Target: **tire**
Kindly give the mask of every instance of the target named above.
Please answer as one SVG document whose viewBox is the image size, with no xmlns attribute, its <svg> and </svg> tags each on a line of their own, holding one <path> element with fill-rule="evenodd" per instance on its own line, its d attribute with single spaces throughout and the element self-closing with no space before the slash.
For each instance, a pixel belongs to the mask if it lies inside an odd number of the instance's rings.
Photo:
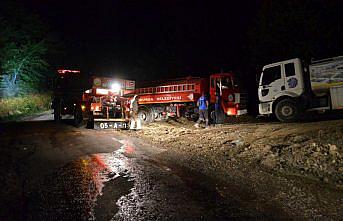
<svg viewBox="0 0 343 221">
<path fill-rule="evenodd" d="M 83 121 L 82 110 L 79 108 L 75 110 L 74 115 L 74 126 L 76 127 L 80 127 L 85 124 L 82 123 L 84 123 Z"/>
<path fill-rule="evenodd" d="M 161 121 L 162 119 L 162 113 L 158 112 L 153 112 L 153 121 Z"/>
<path fill-rule="evenodd" d="M 153 120 L 153 114 L 151 110 L 147 108 L 140 108 L 138 112 L 138 119 L 139 117 L 143 125 L 144 124 L 148 124 L 152 122 Z"/>
<path fill-rule="evenodd" d="M 160 106 L 155 106 L 153 107 L 152 108 L 152 121 L 161 121 L 163 119 L 162 114 L 161 108 L 162 109 L 164 108 Z"/>
<path fill-rule="evenodd" d="M 282 122 L 293 122 L 297 120 L 298 120 L 300 111 L 299 104 L 298 106 L 297 102 L 291 99 L 286 99 L 279 101 L 276 105 L 275 110 L 275 114 L 278 120 Z"/>
<path fill-rule="evenodd" d="M 92 117 L 90 120 L 89 118 L 87 122 L 86 123 L 86 128 L 89 129 L 94 129 L 94 120 Z"/>
<path fill-rule="evenodd" d="M 62 118 L 61 115 L 61 107 L 60 102 L 56 102 L 55 104 L 54 102 L 54 121 L 56 122 L 60 122 Z"/>
</svg>

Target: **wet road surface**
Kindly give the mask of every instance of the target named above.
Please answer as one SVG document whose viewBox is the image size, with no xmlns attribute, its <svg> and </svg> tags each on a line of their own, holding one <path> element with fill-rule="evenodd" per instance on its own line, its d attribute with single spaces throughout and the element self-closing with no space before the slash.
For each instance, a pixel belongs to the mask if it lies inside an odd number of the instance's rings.
<svg viewBox="0 0 343 221">
<path fill-rule="evenodd" d="M 98 131 L 87 129 L 76 129 L 64 122 L 59 125 L 51 121 L 8 123 L 1 125 L 1 141 L 4 151 L 1 174 L 6 183 L 1 198 L 5 199 L 2 204 L 1 220 L 220 220 L 273 219 L 267 215 L 240 206 L 242 202 L 236 201 L 237 197 L 227 198 L 222 197 L 216 189 L 215 183 L 208 178 L 170 163 L 158 161 L 155 156 L 162 154 L 165 150 L 144 144 L 139 141 L 112 130 Z"/>
</svg>

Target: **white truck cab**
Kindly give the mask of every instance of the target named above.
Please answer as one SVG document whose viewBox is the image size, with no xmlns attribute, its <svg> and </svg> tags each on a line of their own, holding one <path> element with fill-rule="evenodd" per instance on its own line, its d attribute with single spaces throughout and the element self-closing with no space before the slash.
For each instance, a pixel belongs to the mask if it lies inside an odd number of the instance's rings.
<svg viewBox="0 0 343 221">
<path fill-rule="evenodd" d="M 287 122 L 296 120 L 301 112 L 305 110 L 336 109 L 343 108 L 343 56 L 313 62 L 309 67 L 303 67 L 301 60 L 298 58 L 292 59 L 270 64 L 264 66 L 260 77 L 258 90 L 259 104 L 259 114 L 266 115 L 275 114 L 280 121 Z M 336 104 L 332 104 L 333 100 L 337 100 Z"/>
</svg>

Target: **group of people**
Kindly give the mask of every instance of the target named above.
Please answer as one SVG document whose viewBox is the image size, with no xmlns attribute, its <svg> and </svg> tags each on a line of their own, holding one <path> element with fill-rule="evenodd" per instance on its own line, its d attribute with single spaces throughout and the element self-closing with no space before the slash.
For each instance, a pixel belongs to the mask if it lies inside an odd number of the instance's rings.
<svg viewBox="0 0 343 221">
<path fill-rule="evenodd" d="M 202 92 L 202 96 L 198 99 L 197 104 L 197 105 L 199 109 L 199 117 L 197 121 L 194 126 L 199 129 L 201 122 L 205 123 L 205 129 L 209 128 L 209 115 L 208 117 L 209 102 L 204 92 Z M 141 121 L 138 115 L 138 96 L 136 95 L 130 100 L 129 105 L 129 111 L 128 115 L 130 116 L 130 130 L 138 130 L 142 129 Z M 214 123 L 218 123 L 219 119 L 221 115 L 220 98 L 220 97 L 217 93 L 216 98 L 214 118 Z"/>
<path fill-rule="evenodd" d="M 199 109 L 199 117 L 197 121 L 194 126 L 197 128 L 199 128 L 201 123 L 205 123 L 205 129 L 208 129 L 209 127 L 209 117 L 208 112 L 209 106 L 209 102 L 204 92 L 202 92 L 202 96 L 198 99 L 197 104 L 197 105 Z M 215 110 L 214 113 L 213 117 L 214 123 L 219 123 L 221 120 L 222 113 L 221 108 L 221 103 L 219 94 L 216 94 Z"/>
</svg>

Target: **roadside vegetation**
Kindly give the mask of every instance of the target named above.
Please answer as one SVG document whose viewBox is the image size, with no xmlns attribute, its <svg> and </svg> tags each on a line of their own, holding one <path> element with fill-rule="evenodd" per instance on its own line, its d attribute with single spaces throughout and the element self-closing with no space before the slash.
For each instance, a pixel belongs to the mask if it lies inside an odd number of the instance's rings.
<svg viewBox="0 0 343 221">
<path fill-rule="evenodd" d="M 3 98 L 0 99 L 0 120 L 15 120 L 19 118 L 20 117 L 30 115 L 39 112 L 45 111 L 49 109 L 50 109 L 51 97 L 52 96 L 48 93 L 44 93 L 46 94 L 32 94 L 24 96 L 19 97 Z"/>
<path fill-rule="evenodd" d="M 51 97 L 49 93 L 49 82 L 51 82 L 52 70 L 54 68 L 49 65 L 48 58 L 51 57 L 51 52 L 54 51 L 53 46 L 52 39 L 46 26 L 37 15 L 26 9 L 23 5 L 9 1 L 0 2 L 0 120 L 14 120 L 19 117 L 46 110 L 50 107 Z"/>
</svg>

